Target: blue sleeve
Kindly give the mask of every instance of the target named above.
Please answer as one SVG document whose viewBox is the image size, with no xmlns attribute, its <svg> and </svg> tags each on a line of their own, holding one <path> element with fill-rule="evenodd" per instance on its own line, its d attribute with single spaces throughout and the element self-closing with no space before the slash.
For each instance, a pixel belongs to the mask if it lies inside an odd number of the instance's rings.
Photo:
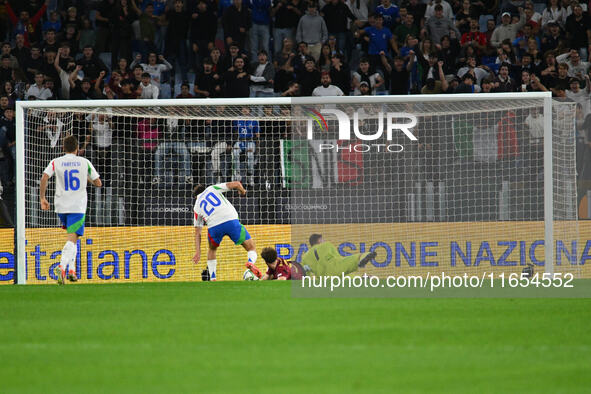
<svg viewBox="0 0 591 394">
<path fill-rule="evenodd" d="M 253 120 L 253 132 L 256 134 L 260 134 L 260 131 L 259 122 L 255 120 L 254 122 Z"/>
<path fill-rule="evenodd" d="M 387 38 L 387 40 L 389 40 L 393 37 L 392 33 L 389 28 L 384 28 Z"/>
</svg>

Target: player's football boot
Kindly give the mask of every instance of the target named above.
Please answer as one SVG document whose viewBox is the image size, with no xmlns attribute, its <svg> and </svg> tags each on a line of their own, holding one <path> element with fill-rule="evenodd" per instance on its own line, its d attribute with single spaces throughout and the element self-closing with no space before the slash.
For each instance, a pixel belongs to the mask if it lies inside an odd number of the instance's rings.
<svg viewBox="0 0 591 394">
<path fill-rule="evenodd" d="M 260 279 L 262 276 L 261 272 L 260 271 L 254 264 L 249 261 L 245 264 L 246 268 L 250 269 L 252 273 Z"/>
<path fill-rule="evenodd" d="M 57 274 L 57 281 L 59 285 L 63 285 L 65 284 L 66 276 L 66 271 L 61 269 L 59 266 L 56 268 Z"/>
<path fill-rule="evenodd" d="M 68 274 L 67 279 L 72 282 L 74 282 L 78 281 L 78 279 L 75 272 L 76 271 L 70 270 Z"/>
<path fill-rule="evenodd" d="M 364 257 L 360 260 L 358 265 L 361 269 L 377 256 L 377 253 L 375 252 L 370 252 Z"/>
</svg>

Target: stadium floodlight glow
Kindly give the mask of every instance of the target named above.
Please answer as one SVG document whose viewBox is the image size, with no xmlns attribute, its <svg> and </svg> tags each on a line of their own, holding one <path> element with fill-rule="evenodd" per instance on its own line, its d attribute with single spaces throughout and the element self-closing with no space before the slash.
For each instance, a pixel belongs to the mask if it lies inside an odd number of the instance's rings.
<svg viewBox="0 0 591 394">
<path fill-rule="evenodd" d="M 80 141 L 91 141 L 85 154 L 98 158 L 108 184 L 90 195 L 86 235 L 79 241 L 77 259 L 81 282 L 172 280 L 198 280 L 201 270 L 192 266 L 191 189 L 192 183 L 213 183 L 238 178 L 248 186 L 249 197 L 233 202 L 260 249 L 274 244 L 282 258 L 296 260 L 305 250 L 305 242 L 295 243 L 295 225 L 325 223 L 338 225 L 342 240 L 334 239 L 343 254 L 373 248 L 379 255 L 369 267 L 383 267 L 414 274 L 451 267 L 455 270 L 477 270 L 485 264 L 501 269 L 500 262 L 517 260 L 504 268 L 520 271 L 522 263 L 544 264 L 545 272 L 570 269 L 576 257 L 568 243 L 577 237 L 574 104 L 555 101 L 545 93 L 524 93 L 349 97 L 63 101 L 20 101 L 16 103 L 17 157 L 16 283 L 52 283 L 51 267 L 58 262 L 63 236 L 58 230 L 55 215 L 38 209 L 38 180 L 47 160 L 59 155 L 62 135 L 77 134 Z M 241 279 L 244 269 L 239 256 L 221 246 L 219 258 L 220 279 Z M 259 122 L 261 137 L 251 145 L 240 137 L 236 125 L 245 120 Z M 528 148 L 518 152 L 516 146 L 534 145 L 528 136 L 522 145 L 516 140 L 529 133 L 527 124 L 539 131 L 539 152 Z M 432 249 L 437 247 L 448 250 L 437 266 L 433 264 Z M 497 250 L 507 241 L 517 257 L 512 260 Z M 374 226 L 365 239 L 355 233 L 361 224 Z M 307 114 L 313 108 L 324 120 Z M 384 233 L 374 229 L 384 225 Z"/>
</svg>

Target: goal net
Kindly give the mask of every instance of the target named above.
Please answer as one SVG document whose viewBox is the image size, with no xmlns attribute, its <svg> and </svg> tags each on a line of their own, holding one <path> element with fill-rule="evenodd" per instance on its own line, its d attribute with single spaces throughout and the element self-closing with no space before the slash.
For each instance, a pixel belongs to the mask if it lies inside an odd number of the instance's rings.
<svg viewBox="0 0 591 394">
<path fill-rule="evenodd" d="M 343 255 L 375 251 L 378 256 L 360 271 L 378 274 L 439 272 L 518 271 L 531 262 L 544 271 L 545 242 L 551 241 L 553 270 L 584 273 L 579 263 L 583 246 L 577 238 L 574 106 L 527 94 L 521 98 L 480 95 L 468 97 L 456 96 L 399 97 L 206 100 L 122 101 L 19 103 L 17 117 L 21 140 L 17 217 L 19 283 L 53 283 L 65 237 L 56 213 L 39 209 L 39 179 L 50 160 L 63 154 L 62 141 L 66 135 L 76 135 L 83 155 L 92 162 L 103 179 L 103 188 L 89 187 L 85 234 L 79 241 L 75 267 L 82 282 L 177 281 L 199 280 L 206 264 L 207 232 L 203 233 L 200 263 L 194 265 L 193 186 L 240 180 L 249 192 L 245 198 L 234 192 L 225 193 L 260 250 L 273 246 L 287 260 L 301 262 L 311 234 L 319 233 Z M 245 269 L 246 252 L 226 238 L 218 250 L 218 280 L 240 280 Z M 544 132 L 552 134 L 551 166 L 544 165 Z M 53 208 L 54 180 L 50 180 L 47 196 Z M 544 116 L 550 110 L 552 129 L 545 127 Z M 552 214 L 544 216 L 549 191 Z M 259 256 L 258 267 L 266 268 Z"/>
<path fill-rule="evenodd" d="M 341 256 L 363 255 L 374 251 L 378 255 L 367 266 L 354 272 L 380 276 L 403 275 L 452 274 L 519 273 L 531 263 L 535 272 L 571 272 L 577 276 L 583 275 L 581 255 L 586 241 L 578 239 L 576 181 L 575 126 L 575 105 L 539 95 L 510 95 L 475 95 L 376 97 L 356 101 L 320 104 L 309 102 L 294 105 L 293 112 L 301 115 L 291 142 L 292 168 L 291 191 L 292 244 L 299 247 L 294 253 L 299 259 L 311 246 L 313 234 L 322 235 L 322 240 L 332 242 Z M 310 256 L 311 270 L 317 274 L 334 274 L 355 269 L 355 258 L 334 266 L 318 263 Z"/>
</svg>

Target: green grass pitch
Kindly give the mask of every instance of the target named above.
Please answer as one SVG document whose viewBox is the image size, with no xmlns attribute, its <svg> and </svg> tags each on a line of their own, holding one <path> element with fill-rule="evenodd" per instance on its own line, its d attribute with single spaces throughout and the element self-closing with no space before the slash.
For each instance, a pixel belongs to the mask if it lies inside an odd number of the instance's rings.
<svg viewBox="0 0 591 394">
<path fill-rule="evenodd" d="M 2 346 L 0 352 L 0 393 L 114 393 L 221 393 L 234 392 L 257 393 L 393 393 L 443 392 L 456 393 L 591 393 L 591 299 L 299 299 L 291 297 L 290 284 L 285 282 L 220 282 L 216 283 L 167 283 L 48 286 L 0 286 Z"/>
</svg>

